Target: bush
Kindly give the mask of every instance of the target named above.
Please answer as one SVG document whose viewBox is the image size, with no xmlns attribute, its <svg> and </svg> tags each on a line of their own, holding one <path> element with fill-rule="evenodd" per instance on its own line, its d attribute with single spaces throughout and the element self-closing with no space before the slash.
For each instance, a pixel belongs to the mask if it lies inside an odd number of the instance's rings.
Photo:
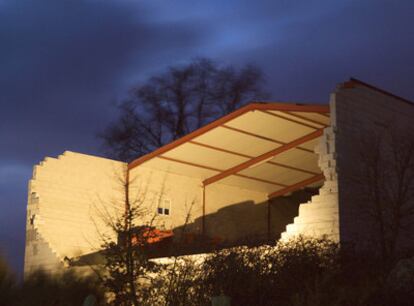
<svg viewBox="0 0 414 306">
<path fill-rule="evenodd" d="M 278 305 L 290 304 L 293 296 L 298 292 L 304 290 L 305 286 L 313 286 L 316 281 L 328 273 L 332 273 L 338 269 L 338 244 L 325 239 L 306 239 L 302 236 L 288 242 L 280 242 L 275 246 L 263 246 L 254 248 L 240 247 L 220 251 L 207 258 L 203 265 L 198 284 L 198 288 L 203 291 L 198 294 L 200 304 L 209 304 L 209 297 L 224 294 L 230 296 L 234 305 L 274 305 L 277 301 Z"/>
<path fill-rule="evenodd" d="M 199 291 L 197 286 L 197 282 L 200 278 L 201 272 L 200 268 L 201 264 L 192 256 L 187 256 L 183 257 L 170 258 L 167 263 L 160 264 L 160 271 L 152 284 L 151 295 L 143 305 L 183 305 L 187 306 L 194 305 L 201 305 L 196 295 Z"/>
<path fill-rule="evenodd" d="M 83 301 L 89 294 L 93 294 L 98 300 L 103 301 L 103 295 L 97 280 L 93 277 L 89 276 L 80 277 L 70 270 L 59 274 L 51 275 L 39 270 L 27 277 L 21 286 L 19 292 L 19 298 L 14 305 L 22 305 L 40 306 L 48 305 L 52 306 L 56 305 L 63 306 L 82 305 Z"/>
<path fill-rule="evenodd" d="M 204 261 L 197 261 L 197 257 L 187 256 L 158 262 L 159 270 L 150 277 L 151 281 L 139 285 L 137 289 L 143 294 L 139 305 L 194 306 L 211 305 L 211 297 L 223 294 L 231 297 L 231 305 L 329 306 L 384 306 L 388 305 L 399 306 L 411 305 L 414 297 L 413 273 L 414 269 L 414 259 L 399 262 L 389 273 L 383 265 L 369 254 L 344 254 L 334 242 L 324 239 L 298 237 L 287 242 L 280 242 L 275 246 L 267 245 L 253 248 L 237 247 L 218 251 L 205 257 Z M 102 292 L 96 279 L 89 277 L 80 278 L 70 271 L 52 277 L 40 271 L 29 276 L 22 285 L 17 285 L 4 262 L 0 260 L 0 304 L 13 306 L 32 305 L 64 306 L 81 305 L 87 295 L 94 294 L 105 305 Z"/>
<path fill-rule="evenodd" d="M 0 304 L 3 305 L 11 305 L 14 298 L 15 297 L 16 285 L 15 279 L 3 258 L 1 256 L 0 258 Z"/>
</svg>

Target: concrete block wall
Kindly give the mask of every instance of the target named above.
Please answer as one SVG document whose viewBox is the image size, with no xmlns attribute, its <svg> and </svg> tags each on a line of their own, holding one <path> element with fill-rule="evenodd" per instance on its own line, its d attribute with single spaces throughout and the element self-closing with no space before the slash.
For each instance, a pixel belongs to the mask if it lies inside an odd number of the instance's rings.
<svg viewBox="0 0 414 306">
<path fill-rule="evenodd" d="M 360 140 L 374 134 L 385 135 L 384 130 L 396 127 L 401 131 L 414 133 L 412 124 L 414 116 L 414 104 L 360 83 L 352 81 L 339 86 L 332 96 L 336 106 L 337 142 L 337 160 L 339 191 L 340 223 L 341 243 L 350 245 L 356 249 L 370 249 L 374 247 L 376 237 L 375 230 L 376 226 L 372 219 L 367 214 L 366 210 L 367 204 L 360 185 L 354 178 L 363 175 L 360 171 L 362 167 L 361 152 L 373 150 Z"/>
<path fill-rule="evenodd" d="M 130 202 L 136 201 L 145 208 L 146 212 L 142 219 L 143 224 L 151 222 L 159 228 L 172 229 L 183 226 L 189 213 L 190 217 L 188 221 L 186 230 L 201 234 L 203 213 L 202 200 L 202 179 L 185 176 L 148 167 L 144 164 L 130 170 Z M 205 196 L 206 234 L 213 237 L 218 237 L 232 241 L 251 235 L 265 235 L 267 222 L 266 209 L 253 209 L 267 201 L 267 194 L 219 183 L 215 183 L 206 187 Z M 171 200 L 170 216 L 156 215 L 158 200 L 163 198 Z M 254 215 L 243 212 L 255 211 Z"/>
<path fill-rule="evenodd" d="M 221 239 L 230 243 L 241 240 L 257 237 L 267 237 L 267 194 L 265 193 L 227 185 L 218 183 L 215 183 L 210 185 L 206 186 L 206 233 L 211 237 L 216 237 Z"/>
<path fill-rule="evenodd" d="M 37 197 L 35 192 L 30 192 L 29 188 L 28 204 L 27 209 L 26 232 L 25 260 L 24 267 L 25 276 L 26 275 L 40 267 L 45 270 L 50 271 L 58 271 L 63 268 L 63 263 L 42 236 L 34 225 L 34 224 L 39 221 L 34 219 L 39 215 L 39 197 Z"/>
<path fill-rule="evenodd" d="M 282 233 L 281 240 L 285 241 L 298 235 L 302 235 L 308 237 L 323 237 L 339 242 L 340 238 L 339 234 L 339 213 L 338 190 L 338 184 L 336 166 L 336 131 L 335 108 L 335 102 L 332 100 L 330 104 L 331 114 L 331 126 L 325 128 L 322 136 L 320 137 L 319 142 L 314 151 L 319 155 L 318 164 L 322 171 L 325 177 L 325 181 L 319 191 L 318 195 L 313 196 L 309 202 L 300 204 L 298 216 L 294 218 L 294 222 L 286 226 L 286 231 Z"/>
<path fill-rule="evenodd" d="M 319 155 L 319 166 L 323 171 L 326 179 L 317 196 L 307 203 L 299 205 L 299 214 L 287 228 L 286 232 L 282 234 L 282 239 L 288 239 L 296 234 L 311 235 L 324 235 L 339 242 L 344 246 L 351 246 L 354 250 L 363 249 L 374 250 L 376 243 L 375 221 L 367 215 L 367 205 L 364 191 L 356 177 L 363 177 L 361 171 L 362 167 L 361 152 L 372 150 L 368 142 L 364 143 L 363 139 L 374 135 L 383 135 L 386 129 L 396 128 L 400 131 L 407 132 L 414 140 L 414 130 L 411 125 L 414 117 L 414 104 L 404 99 L 399 98 L 358 81 L 354 80 L 340 85 L 330 97 L 331 127 L 326 128 L 316 151 Z M 400 243 L 406 239 L 402 235 Z"/>
<path fill-rule="evenodd" d="M 190 217 L 189 223 L 193 221 L 202 214 L 202 199 L 201 181 L 195 178 L 180 175 L 148 167 L 144 164 L 130 170 L 129 176 L 130 180 L 129 191 L 130 204 L 142 208 L 142 216 L 141 220 L 142 224 L 151 224 L 162 229 L 173 229 L 184 224 L 188 213 Z M 170 208 L 169 215 L 160 215 L 156 212 L 161 200 L 166 200 L 170 201 Z"/>
<path fill-rule="evenodd" d="M 119 179 L 125 176 L 126 164 L 124 163 L 102 158 L 66 151 L 57 158 L 47 158 L 38 165 L 34 166 L 33 176 L 29 183 L 29 194 L 27 210 L 25 261 L 25 274 L 39 268 L 52 272 L 63 267 L 65 257 L 70 258 L 96 251 L 102 243 L 101 234 L 111 235 L 111 232 L 105 224 L 105 214 L 115 216 L 123 209 L 125 194 Z"/>
<path fill-rule="evenodd" d="M 121 162 L 70 152 L 66 152 L 57 158 L 47 158 L 34 168 L 33 177 L 29 184 L 25 262 L 25 274 L 39 267 L 51 272 L 64 267 L 64 259 L 89 253 L 99 249 L 102 233 L 110 234 L 99 213 L 106 212 L 115 217 L 120 216 L 124 208 L 125 191 L 122 185 L 127 165 Z M 281 236 L 285 240 L 296 235 L 325 236 L 342 244 L 368 244 L 372 237 L 372 225 L 361 217 L 363 204 L 358 196 L 359 191 L 353 177 L 360 167 L 358 137 L 374 130 L 380 131 L 391 122 L 398 122 L 399 126 L 413 132 L 414 105 L 410 103 L 363 85 L 354 83 L 339 87 L 331 96 L 330 104 L 331 114 L 331 126 L 326 128 L 315 150 L 319 155 L 318 163 L 325 176 L 325 181 L 319 191 L 309 202 L 300 205 L 298 215 Z M 182 226 L 191 204 L 191 222 L 195 224 L 194 230 L 200 231 L 202 212 L 202 181 L 198 179 L 149 168 L 144 164 L 131 170 L 130 200 L 138 199 L 148 192 L 149 197 L 144 202 L 149 208 L 149 218 L 156 213 L 157 203 L 153 199 L 162 196 L 172 200 L 170 216 L 159 216 L 154 225 L 170 229 Z M 254 219 L 248 213 L 245 218 L 233 217 L 234 213 L 250 211 L 267 201 L 267 194 L 216 183 L 206 188 L 206 231 L 211 236 L 227 235 L 228 239 L 237 239 L 247 235 L 261 233 L 266 230 L 266 210 L 254 210 L 260 213 Z M 144 224 L 150 219 L 142 218 Z"/>
</svg>

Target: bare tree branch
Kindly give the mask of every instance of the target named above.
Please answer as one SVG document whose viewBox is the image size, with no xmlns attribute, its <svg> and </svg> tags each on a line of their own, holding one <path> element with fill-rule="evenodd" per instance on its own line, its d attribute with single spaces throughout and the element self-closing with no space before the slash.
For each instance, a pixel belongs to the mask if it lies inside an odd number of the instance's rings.
<svg viewBox="0 0 414 306">
<path fill-rule="evenodd" d="M 169 67 L 163 74 L 152 77 L 144 84 L 131 89 L 130 97 L 119 105 L 120 115 L 118 120 L 110 125 L 99 135 L 102 139 L 107 152 L 110 156 L 119 159 L 129 161 L 153 150 L 171 141 L 181 137 L 215 119 L 236 109 L 245 103 L 254 100 L 261 99 L 266 96 L 261 88 L 263 77 L 261 71 L 252 65 L 248 65 L 238 70 L 231 66 L 221 66 L 208 59 L 201 58 L 193 61 L 186 65 Z"/>
</svg>

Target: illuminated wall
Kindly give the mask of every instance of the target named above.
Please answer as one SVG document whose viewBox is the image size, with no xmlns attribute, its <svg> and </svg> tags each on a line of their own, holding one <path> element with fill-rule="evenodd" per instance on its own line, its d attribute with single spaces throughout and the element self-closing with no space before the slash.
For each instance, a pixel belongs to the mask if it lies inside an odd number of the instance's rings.
<svg viewBox="0 0 414 306">
<path fill-rule="evenodd" d="M 197 233 L 201 233 L 202 227 L 202 180 L 195 178 L 176 174 L 147 167 L 143 164 L 130 170 L 130 201 L 146 208 L 143 218 L 143 223 L 152 224 L 160 228 L 170 229 L 179 228 L 186 224 L 187 230 Z M 219 237 L 225 240 L 236 240 L 249 235 L 266 235 L 266 213 L 260 213 L 255 215 L 238 213 L 246 206 L 256 206 L 267 201 L 267 194 L 223 184 L 216 183 L 206 187 L 205 208 L 205 226 L 206 234 L 212 237 Z M 166 199 L 169 203 L 169 215 L 157 214 L 157 207 Z"/>
<path fill-rule="evenodd" d="M 114 216 L 124 204 L 124 192 L 120 180 L 125 174 L 126 164 L 111 160 L 67 151 L 57 158 L 47 158 L 38 165 L 34 166 L 33 176 L 29 184 L 29 194 L 27 210 L 25 260 L 24 270 L 26 275 L 38 267 L 48 271 L 55 271 L 63 267 L 65 257 L 71 258 L 80 255 L 96 251 L 100 246 L 102 242 L 99 234 L 110 233 L 104 223 L 105 218 L 102 213 Z"/>
<path fill-rule="evenodd" d="M 102 233 L 110 233 L 104 223 L 104 218 L 109 216 L 118 217 L 122 214 L 125 202 L 125 191 L 124 186 L 127 164 L 107 159 L 67 151 L 57 158 L 47 158 L 35 167 L 29 186 L 25 259 L 25 274 L 39 267 L 51 272 L 63 268 L 67 259 L 97 251 L 102 241 L 100 237 Z M 361 199 L 361 190 L 354 178 L 361 168 L 360 151 L 373 149 L 360 144 L 359 136 L 369 136 L 372 131 L 382 132 L 391 122 L 398 122 L 399 126 L 413 133 L 414 106 L 408 102 L 361 84 L 348 82 L 337 89 L 330 97 L 331 126 L 326 128 L 315 150 L 319 157 L 318 164 L 325 177 L 325 181 L 319 192 L 306 203 L 300 204 L 298 214 L 282 234 L 282 239 L 286 240 L 296 235 L 315 236 L 325 236 L 342 244 L 367 245 L 372 242 L 374 224 L 363 216 L 366 205 Z M 141 223 L 153 225 L 161 229 L 178 229 L 188 222 L 189 230 L 200 233 L 204 219 L 206 235 L 229 241 L 236 241 L 248 236 L 265 236 L 267 232 L 267 193 L 236 187 L 219 182 L 207 186 L 205 194 L 205 218 L 203 218 L 203 202 L 202 181 L 199 176 L 186 176 L 148 166 L 144 163 L 132 169 L 129 174 L 129 199 L 132 205 L 140 205 L 143 209 Z M 279 233 L 284 226 L 277 224 Z M 269 218 L 271 226 L 273 219 Z"/>
<path fill-rule="evenodd" d="M 126 164 L 112 160 L 71 152 L 66 152 L 57 158 L 48 157 L 38 165 L 34 166 L 33 176 L 29 184 L 29 194 L 27 212 L 25 259 L 25 275 L 39 268 L 51 272 L 58 271 L 66 266 L 65 257 L 70 259 L 99 250 L 102 242 L 101 234 L 113 234 L 104 222 L 107 217 L 120 218 L 125 204 L 125 190 L 123 185 L 126 175 Z M 202 216 L 202 185 L 200 179 L 175 174 L 141 166 L 130 170 L 129 203 L 143 208 L 139 224 L 151 224 L 162 229 L 170 229 L 179 228 L 187 222 L 190 231 L 200 233 Z M 263 234 L 266 230 L 266 215 L 253 218 L 250 214 L 231 222 L 231 214 L 227 216 L 226 222 L 217 222 L 216 214 L 226 207 L 246 202 L 252 205 L 266 201 L 266 194 L 221 184 L 208 187 L 206 203 L 206 215 L 214 217 L 206 219 L 206 231 L 208 235 L 230 240 L 237 239 L 255 232 Z M 168 214 L 158 214 L 158 207 L 168 199 Z"/>
<path fill-rule="evenodd" d="M 299 235 L 310 237 L 323 237 L 336 241 L 340 241 L 339 230 L 339 216 L 338 193 L 338 186 L 336 166 L 336 156 L 335 141 L 336 137 L 335 102 L 332 98 L 330 103 L 331 117 L 331 126 L 324 129 L 324 133 L 315 149 L 319 157 L 318 164 L 324 174 L 325 178 L 323 185 L 319 190 L 319 194 L 312 197 L 310 201 L 299 206 L 299 213 L 292 224 L 287 225 L 286 230 L 281 237 L 282 240 L 288 240 L 293 237 Z"/>
</svg>

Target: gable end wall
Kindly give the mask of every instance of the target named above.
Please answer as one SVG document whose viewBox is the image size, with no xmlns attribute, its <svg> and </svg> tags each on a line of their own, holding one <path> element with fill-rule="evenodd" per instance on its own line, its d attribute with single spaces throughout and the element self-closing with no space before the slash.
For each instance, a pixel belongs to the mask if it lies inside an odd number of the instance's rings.
<svg viewBox="0 0 414 306">
<path fill-rule="evenodd" d="M 340 240 L 343 245 L 349 245 L 357 249 L 372 248 L 372 238 L 376 236 L 373 230 L 376 224 L 366 214 L 365 204 L 361 199 L 361 190 L 356 182 L 355 178 L 362 165 L 361 150 L 373 150 L 365 146 L 361 140 L 375 133 L 382 133 L 385 126 L 396 126 L 404 131 L 413 131 L 414 105 L 383 93 L 374 89 L 361 85 L 356 84 L 353 86 L 340 86 L 332 96 L 335 104 L 336 126 L 336 137 L 340 218 Z"/>
</svg>

